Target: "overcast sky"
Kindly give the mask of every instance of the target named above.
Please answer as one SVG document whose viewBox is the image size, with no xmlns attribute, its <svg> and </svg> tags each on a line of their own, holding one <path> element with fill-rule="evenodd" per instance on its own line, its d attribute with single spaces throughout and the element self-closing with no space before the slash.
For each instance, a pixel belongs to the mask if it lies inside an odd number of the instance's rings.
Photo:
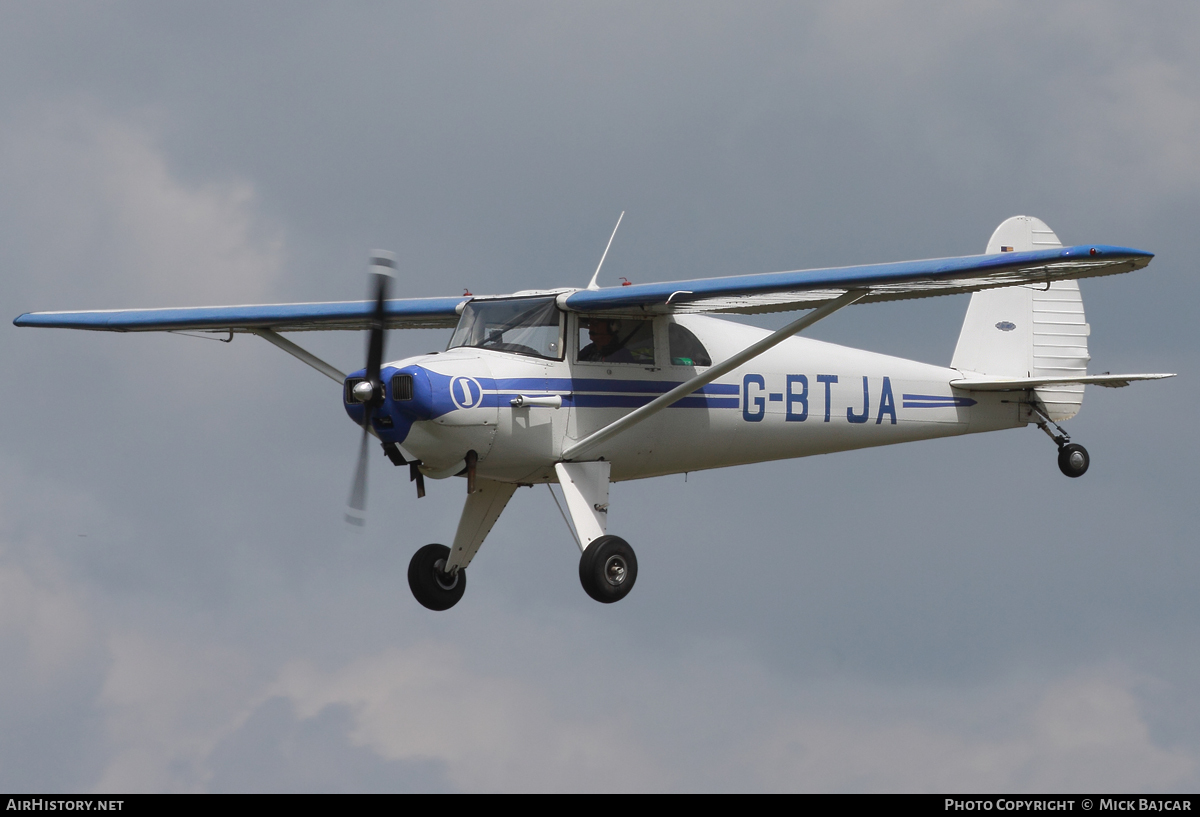
<svg viewBox="0 0 1200 817">
<path fill-rule="evenodd" d="M 576 547 L 544 487 L 519 490 L 472 565 L 464 601 L 440 615 L 418 606 L 406 586 L 407 561 L 418 546 L 452 539 L 462 499 L 461 480 L 435 483 L 419 502 L 403 471 L 374 458 L 368 527 L 351 533 L 341 521 L 359 440 L 334 384 L 255 337 L 224 344 L 169 335 L 112 335 L 0 327 L 0 656 L 0 789 L 58 791 L 798 790 L 1195 791 L 1200 785 L 1200 577 L 1195 246 L 1200 195 L 1200 13 L 1193 2 L 1141 4 L 1079 3 L 4 3 L 0 9 L 0 293 L 11 319 L 24 311 L 352 299 L 364 296 L 367 251 L 387 247 L 400 255 L 399 295 L 426 296 L 586 284 L 620 211 L 627 211 L 601 277 L 639 282 L 982 252 L 995 225 L 1017 213 L 1043 218 L 1066 243 L 1111 243 L 1157 253 L 1143 273 L 1083 282 L 1094 371 L 1179 371 L 1175 380 L 1089 392 L 1069 431 L 1093 456 L 1087 476 L 1069 481 L 1056 470 L 1054 445 L 1034 428 L 614 485 L 609 527 L 638 551 L 638 587 L 618 605 L 597 605 L 579 587 Z M 948 365 L 967 301 L 956 297 L 847 309 L 811 331 L 822 339 Z M 357 333 L 294 336 L 346 371 L 362 365 L 365 339 Z M 449 332 L 390 333 L 389 358 L 443 348 Z"/>
</svg>

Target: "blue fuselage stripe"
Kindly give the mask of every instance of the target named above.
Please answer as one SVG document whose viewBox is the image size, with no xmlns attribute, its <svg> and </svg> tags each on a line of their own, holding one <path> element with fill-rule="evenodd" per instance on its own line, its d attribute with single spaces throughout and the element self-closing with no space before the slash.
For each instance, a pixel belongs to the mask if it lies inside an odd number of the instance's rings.
<svg viewBox="0 0 1200 817">
<path fill-rule="evenodd" d="M 535 390 L 558 392 L 580 392 L 658 394 L 664 393 L 682 384 L 683 381 L 615 380 L 588 378 L 498 378 L 493 381 L 496 390 L 524 392 Z M 712 383 L 704 386 L 697 390 L 695 394 L 736 395 L 740 394 L 740 387 L 735 384 Z"/>
<path fill-rule="evenodd" d="M 938 395 L 902 394 L 903 408 L 930 408 L 953 407 L 969 407 L 978 403 L 974 399 L 949 395 Z"/>
<path fill-rule="evenodd" d="M 599 408 L 636 408 L 650 403 L 654 398 L 649 396 L 635 395 L 617 395 L 581 394 L 577 393 L 569 398 L 564 397 L 564 405 L 571 405 L 576 407 Z M 672 404 L 670 408 L 721 408 L 738 409 L 741 403 L 737 397 L 711 397 L 694 395 L 682 398 Z"/>
</svg>

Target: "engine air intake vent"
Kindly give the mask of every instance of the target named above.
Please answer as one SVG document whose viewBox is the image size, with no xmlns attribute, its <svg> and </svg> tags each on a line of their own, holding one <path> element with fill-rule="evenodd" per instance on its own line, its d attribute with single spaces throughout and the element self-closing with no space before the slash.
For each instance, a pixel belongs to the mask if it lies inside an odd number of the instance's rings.
<svg viewBox="0 0 1200 817">
<path fill-rule="evenodd" d="M 393 401 L 407 401 L 413 399 L 413 378 L 411 374 L 395 374 L 391 380 L 391 392 Z"/>
<path fill-rule="evenodd" d="M 349 405 L 359 404 L 353 393 L 354 386 L 359 383 L 367 381 L 367 378 L 359 377 L 353 377 L 346 380 L 344 386 L 344 402 Z"/>
</svg>

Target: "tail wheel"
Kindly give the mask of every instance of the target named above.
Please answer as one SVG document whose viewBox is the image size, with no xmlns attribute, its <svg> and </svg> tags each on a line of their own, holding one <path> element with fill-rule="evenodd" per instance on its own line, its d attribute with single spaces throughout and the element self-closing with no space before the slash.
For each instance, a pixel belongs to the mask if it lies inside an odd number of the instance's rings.
<svg viewBox="0 0 1200 817">
<path fill-rule="evenodd" d="M 461 569 L 452 575 L 446 574 L 444 567 L 450 555 L 449 547 L 439 544 L 429 544 L 419 549 L 411 559 L 408 571 L 408 581 L 413 595 L 421 605 L 431 610 L 440 611 L 453 607 L 462 597 L 465 591 L 466 579 L 465 570 Z"/>
<path fill-rule="evenodd" d="M 1058 465 L 1062 473 L 1068 477 L 1075 478 L 1082 476 L 1087 471 L 1090 464 L 1090 458 L 1087 451 L 1083 446 L 1076 444 L 1067 444 L 1060 448 L 1058 456 Z"/>
<path fill-rule="evenodd" d="M 637 561 L 633 549 L 624 539 L 606 534 L 594 540 L 585 550 L 581 556 L 579 568 L 581 584 L 590 597 L 602 603 L 613 603 L 625 597 L 632 589 L 637 577 Z"/>
</svg>

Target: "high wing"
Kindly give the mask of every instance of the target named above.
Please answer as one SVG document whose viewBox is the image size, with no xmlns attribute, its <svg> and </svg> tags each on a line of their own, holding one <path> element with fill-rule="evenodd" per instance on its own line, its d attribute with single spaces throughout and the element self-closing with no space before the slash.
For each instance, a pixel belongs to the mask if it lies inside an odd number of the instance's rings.
<svg viewBox="0 0 1200 817">
<path fill-rule="evenodd" d="M 1082 245 L 1064 248 L 823 269 L 731 276 L 560 292 L 559 303 L 569 310 L 583 312 L 639 312 L 655 314 L 678 312 L 754 313 L 807 309 L 828 303 L 851 291 L 862 294 L 854 302 L 863 303 L 927 297 L 1023 284 L 1048 285 L 1053 281 L 1117 274 L 1147 266 L 1154 254 L 1135 249 L 1103 245 Z M 25 313 L 14 320 L 15 325 L 107 331 L 144 331 L 277 332 L 368 329 L 371 325 L 373 303 L 366 301 L 98 311 Z M 389 300 L 386 305 L 387 328 L 453 328 L 465 297 Z"/>
<path fill-rule="evenodd" d="M 1072 247 L 847 267 L 710 278 L 577 291 L 565 299 L 567 309 L 586 312 L 636 310 L 654 313 L 683 312 L 738 313 L 748 314 L 813 308 L 854 289 L 867 292 L 857 303 L 928 297 L 1023 284 L 1048 284 L 1056 280 L 1084 278 L 1129 272 L 1148 265 L 1154 254 L 1135 249 L 1102 245 L 1081 245 Z"/>
<path fill-rule="evenodd" d="M 334 302 L 120 310 L 25 313 L 14 320 L 14 325 L 106 331 L 170 331 L 253 332 L 264 330 L 279 332 L 323 330 L 353 330 L 370 328 L 375 304 L 371 301 Z M 389 300 L 385 306 L 385 328 L 453 328 L 459 319 L 458 308 L 468 297 Z"/>
</svg>

